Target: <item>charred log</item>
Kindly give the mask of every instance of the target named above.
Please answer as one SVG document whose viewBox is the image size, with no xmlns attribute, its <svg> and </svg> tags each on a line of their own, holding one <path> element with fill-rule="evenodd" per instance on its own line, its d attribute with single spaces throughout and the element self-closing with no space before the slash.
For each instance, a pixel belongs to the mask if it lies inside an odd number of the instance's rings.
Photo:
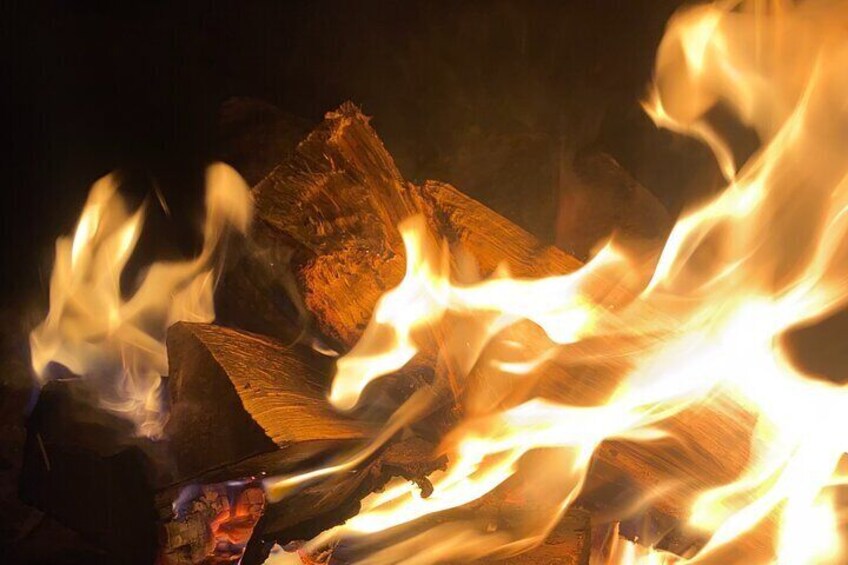
<svg viewBox="0 0 848 565">
<path fill-rule="evenodd" d="M 345 348 L 355 343 L 367 323 L 378 298 L 402 279 L 405 255 L 395 225 L 409 214 L 422 213 L 433 233 L 446 238 L 455 252 L 461 250 L 476 258 L 481 276 L 489 275 L 499 263 L 506 263 L 517 276 L 536 276 L 573 271 L 582 263 L 558 248 L 545 245 L 503 217 L 444 183 L 427 182 L 420 186 L 406 183 L 365 116 L 354 105 L 346 104 L 334 112 L 297 147 L 292 157 L 272 171 L 255 189 L 258 218 L 253 239 L 267 249 L 288 249 L 288 265 L 271 268 L 255 256 L 249 258 L 250 267 L 233 270 L 226 278 L 228 285 L 251 287 L 250 273 L 263 272 L 262 281 L 289 278 L 286 286 L 302 301 L 299 313 L 309 312 L 319 330 Z M 750 432 L 754 419 L 733 402 L 721 407 L 699 407 L 683 413 L 671 423 L 671 431 L 684 439 L 683 448 L 610 442 L 602 446 L 596 458 L 620 476 L 606 478 L 632 482 L 646 492 L 687 469 L 700 479 L 658 499 L 659 508 L 673 516 L 683 517 L 688 499 L 696 487 L 722 483 L 739 471 L 747 459 L 747 451 L 737 447 Z M 644 207 L 656 231 L 633 228 L 629 231 L 648 238 L 658 236 L 668 225 L 667 217 L 647 193 L 607 159 L 589 159 L 579 174 L 585 185 L 625 182 L 629 185 L 608 197 L 617 207 Z M 595 381 L 596 376 L 584 374 L 571 390 L 547 390 L 546 394 L 568 402 L 590 402 L 604 397 L 611 383 Z M 242 293 L 240 311 L 274 316 L 267 303 L 250 303 L 250 296 L 261 297 L 261 292 Z M 690 466 L 691 445 L 700 446 Z"/>
</svg>

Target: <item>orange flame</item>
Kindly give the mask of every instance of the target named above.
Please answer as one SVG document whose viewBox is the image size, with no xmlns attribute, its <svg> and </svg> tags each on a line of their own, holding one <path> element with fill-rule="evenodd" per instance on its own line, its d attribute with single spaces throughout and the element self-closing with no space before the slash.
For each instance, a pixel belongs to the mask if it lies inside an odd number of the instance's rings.
<svg viewBox="0 0 848 565">
<path fill-rule="evenodd" d="M 203 248 L 199 256 L 190 261 L 153 263 L 132 296 L 126 300 L 121 292 L 120 277 L 140 235 L 144 214 L 144 207 L 130 214 L 117 191 L 115 176 L 109 175 L 94 183 L 73 237 L 58 238 L 50 287 L 50 310 L 45 319 L 30 335 L 32 365 L 40 384 L 44 383 L 49 363 L 58 363 L 95 385 L 101 405 L 134 421 L 140 434 L 156 437 L 161 434 L 164 416 L 159 396 L 160 376 L 168 373 L 164 339 L 167 328 L 179 320 L 208 322 L 213 320 L 214 259 L 229 225 L 245 233 L 252 215 L 252 203 L 247 185 L 231 167 L 216 163 L 207 170 L 206 217 Z"/>
<path fill-rule="evenodd" d="M 680 561 L 705 562 L 758 527 L 767 518 L 780 517 L 772 554 L 744 557 L 743 562 L 811 563 L 844 561 L 831 487 L 844 481 L 835 470 L 848 445 L 841 431 L 848 428 L 848 392 L 844 386 L 812 379 L 791 363 L 779 338 L 791 328 L 820 320 L 845 305 L 848 295 L 848 74 L 848 9 L 844 3 L 772 3 L 765 11 L 729 2 L 686 9 L 672 19 L 658 51 L 655 84 L 644 106 L 657 125 L 703 140 L 712 150 L 729 184 L 719 196 L 680 219 L 654 266 L 633 276 L 636 265 L 610 245 L 576 273 L 537 280 L 513 280 L 503 268 L 490 280 L 463 286 L 451 282 L 445 250 L 428 240 L 422 219 L 414 218 L 400 225 L 408 258 L 406 279 L 382 298 L 361 341 L 339 361 L 329 400 L 343 411 L 356 408 L 366 387 L 405 365 L 425 347 L 427 329 L 439 336 L 436 388 L 446 374 L 459 381 L 466 417 L 443 442 L 449 468 L 431 476 L 433 494 L 423 499 L 414 484 L 398 482 L 366 498 L 358 515 L 309 542 L 316 548 L 341 539 L 364 548 L 365 563 L 426 563 L 512 554 L 540 543 L 581 491 L 591 457 L 601 442 L 615 437 L 648 442 L 665 436 L 664 421 L 695 404 L 708 405 L 719 395 L 729 396 L 757 415 L 747 467 L 733 482 L 700 492 L 690 510 L 690 522 L 710 537 L 695 557 Z M 598 402 L 589 406 L 543 395 L 537 387 L 548 359 L 572 359 L 620 374 L 616 385 Z M 488 531 L 467 514 L 457 518 L 455 512 L 518 474 L 522 476 L 529 511 L 511 531 Z M 740 167 L 730 144 L 711 123 L 709 112 L 721 103 L 759 136 L 761 148 Z M 669 556 L 623 544 L 618 562 L 668 563 Z M 269 498 L 278 499 L 303 476 L 266 480 Z M 525 338 L 525 320 L 541 328 L 547 341 Z M 347 462 L 309 476 L 349 468 L 365 451 Z M 605 352 L 598 357 L 580 352 L 591 343 Z M 631 293 L 609 293 L 618 284 Z M 640 291 L 633 286 L 639 279 L 648 281 Z"/>
<path fill-rule="evenodd" d="M 603 550 L 590 556 L 589 565 L 675 565 L 685 562 L 685 560 L 671 553 L 644 546 L 632 541 L 620 537 L 618 525 L 616 525 Z"/>
</svg>

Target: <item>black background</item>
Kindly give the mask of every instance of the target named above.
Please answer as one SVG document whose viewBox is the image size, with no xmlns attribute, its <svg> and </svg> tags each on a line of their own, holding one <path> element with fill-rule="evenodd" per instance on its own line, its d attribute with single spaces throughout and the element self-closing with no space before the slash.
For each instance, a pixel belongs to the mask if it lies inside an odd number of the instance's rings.
<svg viewBox="0 0 848 565">
<path fill-rule="evenodd" d="M 364 108 L 408 179 L 434 178 L 452 182 L 545 238 L 551 233 L 548 215 L 515 214 L 497 199 L 497 185 L 481 190 L 450 167 L 441 166 L 445 155 L 470 149 L 472 166 L 487 166 L 485 150 L 474 152 L 474 140 L 499 135 L 536 139 L 529 152 L 596 145 L 612 154 L 675 213 L 691 196 L 694 187 L 705 184 L 691 173 L 692 159 L 705 160 L 695 147 L 654 129 L 637 105 L 650 79 L 654 53 L 667 19 L 680 2 L 667 0 L 639 1 L 530 2 L 497 0 L 488 2 L 91 2 L 3 3 L 2 210 L 2 299 L 44 301 L 54 238 L 72 230 L 91 181 L 116 168 L 139 180 L 127 190 L 140 200 L 155 183 L 165 196 L 174 215 L 146 236 L 166 240 L 183 255 L 196 247 L 204 165 L 215 157 L 215 134 L 220 104 L 235 95 L 262 99 L 313 122 L 348 98 Z M 548 208 L 552 187 L 540 187 L 523 197 L 526 208 Z"/>
</svg>

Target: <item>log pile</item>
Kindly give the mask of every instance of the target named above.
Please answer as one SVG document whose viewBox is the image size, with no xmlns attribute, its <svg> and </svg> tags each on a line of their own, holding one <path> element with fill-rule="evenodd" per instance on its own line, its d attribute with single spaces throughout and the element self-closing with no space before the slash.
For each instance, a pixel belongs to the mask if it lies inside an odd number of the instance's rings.
<svg viewBox="0 0 848 565">
<path fill-rule="evenodd" d="M 350 102 L 332 112 L 298 144 L 292 140 L 303 130 L 301 123 L 288 127 L 272 108 L 249 105 L 249 115 L 273 116 L 276 124 L 254 136 L 232 133 L 237 142 L 236 157 L 255 184 L 256 217 L 250 237 L 228 259 L 216 297 L 218 324 L 177 323 L 168 332 L 170 418 L 166 427 L 167 453 L 159 446 L 131 446 L 133 457 L 144 451 L 157 467 L 149 472 L 126 458 L 127 446 L 111 440 L 83 452 L 67 448 L 65 416 L 42 401 L 29 436 L 27 472 L 44 477 L 28 501 L 55 514 L 68 495 L 56 467 L 68 465 L 90 475 L 92 485 L 121 471 L 140 476 L 156 495 L 137 504 L 160 521 L 159 562 L 171 565 L 232 560 L 243 552 L 242 563 L 262 563 L 274 545 L 289 546 L 311 538 L 357 513 L 361 499 L 398 477 L 418 483 L 426 494 L 429 474 L 447 464 L 436 448 L 442 433 L 455 422 L 460 410 L 454 398 L 436 405 L 423 424 L 403 430 L 354 469 L 307 484 L 280 503 L 268 503 L 262 494 L 261 478 L 313 469 L 359 449 L 379 430 L 380 414 L 348 416 L 334 411 L 325 399 L 334 370 L 333 352 L 346 352 L 360 337 L 380 296 L 400 282 L 405 268 L 404 250 L 396 225 L 411 214 L 422 214 L 430 231 L 448 242 L 456 274 L 461 256 L 474 256 L 480 276 L 488 276 L 503 262 L 520 278 L 572 272 L 583 263 L 574 256 L 539 239 L 447 183 L 428 181 L 417 184 L 405 180 L 369 122 Z M 539 547 L 503 562 L 587 564 L 594 521 L 612 514 L 621 492 L 650 493 L 669 479 L 696 476 L 696 480 L 658 494 L 651 507 L 652 517 L 668 531 L 683 520 L 693 491 L 733 478 L 746 462 L 745 442 L 754 421 L 743 409 L 730 403 L 688 410 L 671 424 L 683 447 L 615 441 L 602 444 L 593 462 L 586 493 Z M 591 183 L 606 183 L 604 198 L 619 205 L 647 210 L 644 220 L 652 230 L 663 221 L 656 202 L 609 158 L 591 159 Z M 589 403 L 608 392 L 609 383 L 598 375 L 577 373 L 552 361 L 541 368 L 550 378 L 540 381 L 540 394 L 570 402 Z M 417 361 L 380 387 L 392 406 L 430 378 L 435 351 L 424 351 Z M 509 495 L 479 501 L 475 511 L 498 521 L 508 511 Z M 545 337 L 529 322 L 511 329 L 531 348 Z M 682 552 L 694 542 L 675 531 L 667 544 Z M 110 538 L 131 547 L 112 532 L 93 532 L 91 539 Z M 232 105 L 225 116 L 230 125 L 243 122 Z M 621 210 L 599 218 L 620 221 Z M 582 234 L 611 231 L 598 226 Z M 281 162 L 270 169 L 276 151 Z M 107 516 L 114 501 L 103 504 Z"/>
<path fill-rule="evenodd" d="M 365 328 L 378 298 L 401 280 L 406 262 L 396 225 L 414 212 L 424 215 L 431 232 L 447 239 L 456 257 L 466 252 L 476 258 L 482 277 L 504 261 L 517 276 L 537 276 L 570 272 L 582 263 L 559 248 L 544 244 L 508 220 L 444 183 L 429 181 L 419 184 L 406 182 L 360 109 L 348 103 L 333 112 L 254 188 L 257 215 L 251 241 L 225 275 L 218 296 L 225 322 L 241 330 L 198 324 L 177 324 L 168 335 L 172 416 L 167 428 L 177 465 L 172 486 L 160 492 L 158 505 L 163 517 L 187 480 L 204 483 L 294 471 L 361 444 L 374 432 L 366 423 L 332 412 L 325 400 L 333 362 L 312 350 L 326 344 L 341 352 L 355 343 Z M 701 408 L 681 414 L 673 426 L 687 445 L 700 445 L 698 453 L 620 441 L 602 445 L 594 462 L 592 484 L 619 484 L 645 493 L 671 477 L 696 476 L 698 484 L 684 484 L 660 496 L 654 505 L 663 515 L 683 519 L 693 488 L 722 483 L 743 467 L 748 454 L 739 449 L 754 422 L 739 406 L 729 404 L 720 409 Z M 261 560 L 273 544 L 309 538 L 353 515 L 361 498 L 382 486 L 392 475 L 418 481 L 445 462 L 434 457 L 432 438 L 412 436 L 392 443 L 351 474 L 311 485 L 283 504 L 269 506 L 256 528 L 244 559 Z M 572 515 L 566 533 L 513 562 L 517 563 L 584 562 L 588 549 L 588 523 L 577 528 Z M 175 556 L 187 548 L 165 546 Z M 584 507 L 598 506 L 589 494 Z"/>
</svg>

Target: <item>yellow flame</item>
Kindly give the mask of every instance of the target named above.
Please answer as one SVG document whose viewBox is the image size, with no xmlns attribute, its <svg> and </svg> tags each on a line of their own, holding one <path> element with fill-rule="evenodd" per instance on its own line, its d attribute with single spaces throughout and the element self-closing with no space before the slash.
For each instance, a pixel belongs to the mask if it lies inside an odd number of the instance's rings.
<svg viewBox="0 0 848 565">
<path fill-rule="evenodd" d="M 600 552 L 591 555 L 589 565 L 675 565 L 683 562 L 683 559 L 671 553 L 663 551 L 628 540 L 619 536 L 618 524 L 616 525 L 611 539 Z"/>
<path fill-rule="evenodd" d="M 204 229 L 204 246 L 199 256 L 190 261 L 153 263 L 148 269 L 132 296 L 125 298 L 121 291 L 121 276 L 140 236 L 144 215 L 143 207 L 129 215 L 117 189 L 115 176 L 110 175 L 98 180 L 93 186 L 72 238 L 58 238 L 50 287 L 50 309 L 44 321 L 31 333 L 30 341 L 33 370 L 41 383 L 48 377 L 47 366 L 57 362 L 93 384 L 103 406 L 132 420 L 141 434 L 155 437 L 161 434 L 164 417 L 159 395 L 161 376 L 168 372 L 164 340 L 167 327 L 180 320 L 209 322 L 214 318 L 213 302 L 215 255 L 229 226 L 245 233 L 251 220 L 252 204 L 247 185 L 233 169 L 223 164 L 214 164 L 207 171 L 207 216 Z"/>
<path fill-rule="evenodd" d="M 718 407 L 717 398 L 728 397 L 757 416 L 748 445 L 737 446 L 751 455 L 736 479 L 697 493 L 689 512 L 689 523 L 709 538 L 696 555 L 682 559 L 622 541 L 615 560 L 626 563 L 727 562 L 720 552 L 776 522 L 769 549 L 741 558 L 743 563 L 845 563 L 832 487 L 845 483 L 836 466 L 848 450 L 848 388 L 808 376 L 790 361 L 780 336 L 795 327 L 814 323 L 845 306 L 848 297 L 848 8 L 845 3 L 775 3 L 767 11 L 724 2 L 688 9 L 673 17 L 658 51 L 655 82 L 645 107 L 659 126 L 701 139 L 711 148 L 729 184 L 723 193 L 678 221 L 655 265 L 646 270 L 611 246 L 575 273 L 535 280 L 513 279 L 501 268 L 491 280 L 461 285 L 451 280 L 445 249 L 428 238 L 424 221 L 416 217 L 400 225 L 408 260 L 405 280 L 381 300 L 360 343 L 340 361 L 329 399 L 340 409 L 354 410 L 366 389 L 426 351 L 435 369 L 434 391 L 448 381 L 464 412 L 462 420 L 442 443 L 449 467 L 431 476 L 433 494 L 423 499 L 415 485 L 399 482 L 365 499 L 360 514 L 309 543 L 314 548 L 342 539 L 363 554 L 365 563 L 426 563 L 506 555 L 538 545 L 580 493 L 595 449 L 606 440 L 654 441 L 669 436 L 668 419 L 696 405 Z M 464 507 L 517 478 L 526 509 L 508 528 L 490 528 Z M 710 111 L 721 103 L 757 134 L 762 146 L 739 167 L 730 142 L 712 124 Z M 613 378 L 587 402 L 578 398 L 582 382 L 567 371 L 554 392 L 545 384 L 551 361 L 590 367 Z M 300 479 L 288 477 L 265 481 L 272 497 Z M 361 453 L 332 469 L 348 469 Z"/>
</svg>

